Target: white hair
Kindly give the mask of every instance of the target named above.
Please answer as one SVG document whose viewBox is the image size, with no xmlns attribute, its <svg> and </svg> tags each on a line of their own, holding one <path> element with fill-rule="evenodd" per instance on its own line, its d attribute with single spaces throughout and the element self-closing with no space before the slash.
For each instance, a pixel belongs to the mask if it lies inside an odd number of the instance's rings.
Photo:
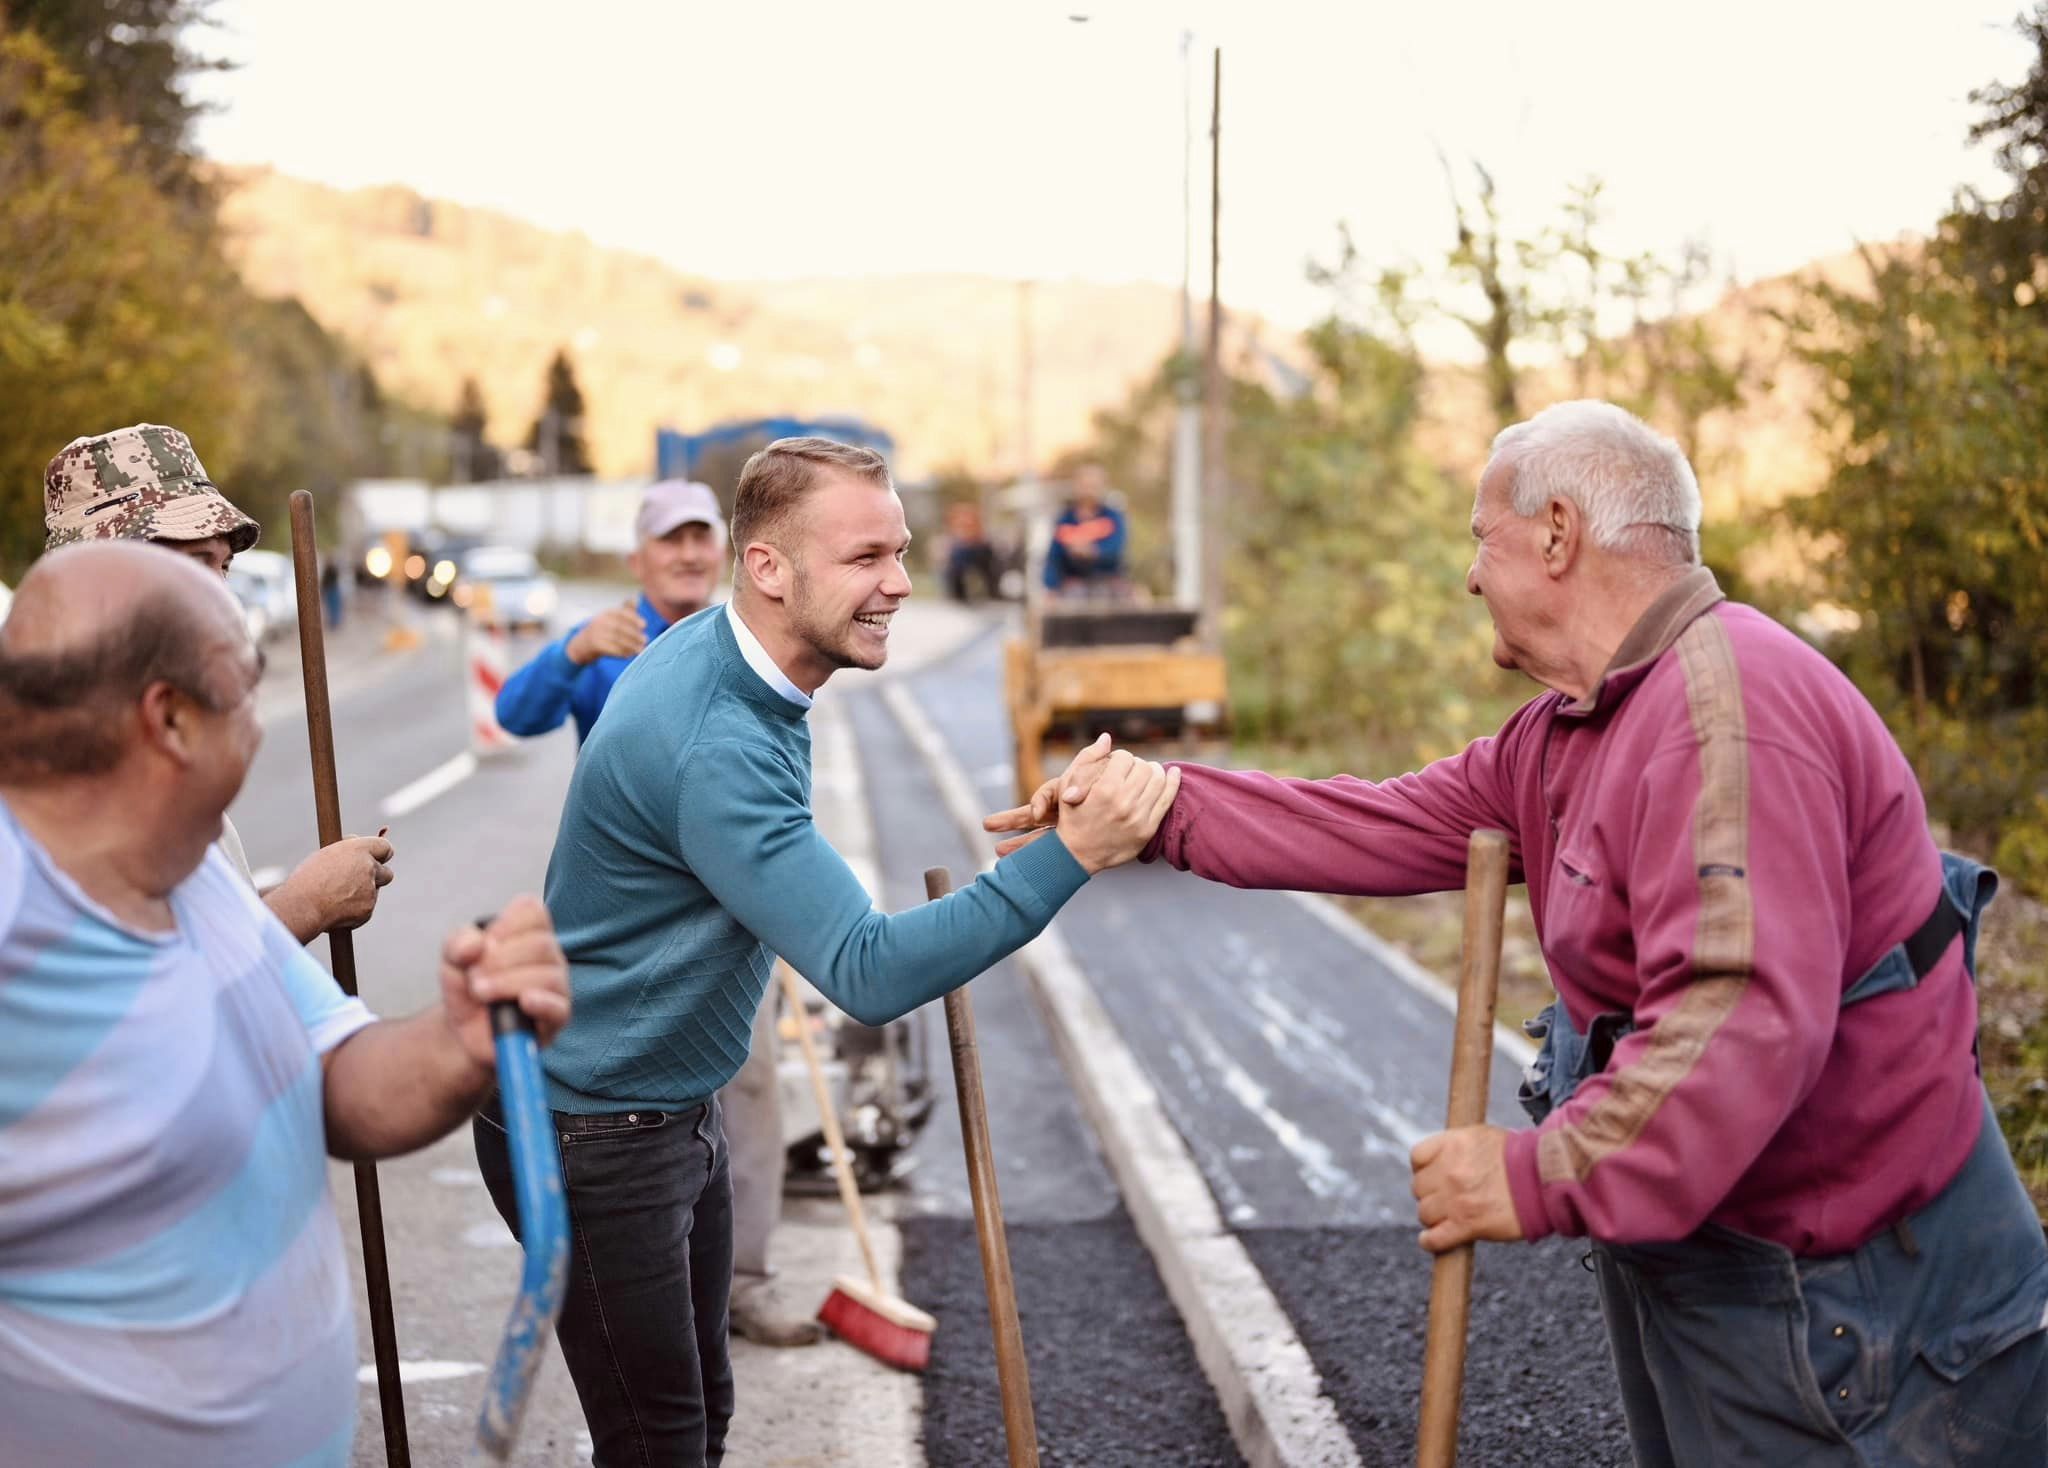
<svg viewBox="0 0 2048 1468">
<path fill-rule="evenodd" d="M 1493 441 L 1491 463 L 1512 470 L 1510 504 L 1517 516 L 1537 516 L 1553 497 L 1573 501 L 1584 516 L 1589 537 L 1595 546 L 1658 561 L 1698 561 L 1701 497 L 1695 474 L 1678 445 L 1627 411 L 1611 403 L 1591 399 L 1562 402 L 1500 432 Z"/>
</svg>

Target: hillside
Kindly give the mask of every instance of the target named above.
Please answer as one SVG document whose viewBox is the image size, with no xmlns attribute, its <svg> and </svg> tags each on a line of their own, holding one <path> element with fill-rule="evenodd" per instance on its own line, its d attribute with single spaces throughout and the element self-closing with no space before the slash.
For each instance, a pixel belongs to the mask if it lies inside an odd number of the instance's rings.
<svg viewBox="0 0 2048 1468">
<path fill-rule="evenodd" d="M 894 433 L 908 476 L 956 462 L 997 474 L 1015 469 L 1019 415 L 1020 295 L 1016 282 L 960 275 L 770 283 L 711 281 L 646 257 L 394 187 L 344 192 L 258 168 L 227 172 L 222 215 L 236 263 L 259 294 L 298 296 L 321 323 L 364 352 L 384 385 L 438 411 L 452 410 L 463 376 L 475 375 L 486 399 L 494 442 L 521 443 L 539 406 L 544 366 L 556 346 L 568 346 L 590 407 L 589 439 L 601 474 L 630 474 L 650 468 L 655 426 L 701 427 L 728 417 L 781 412 L 857 413 Z M 1085 437 L 1090 411 L 1116 402 L 1157 365 L 1178 332 L 1178 292 L 1157 285 L 1044 282 L 1031 287 L 1034 446 L 1040 461 Z"/>
<path fill-rule="evenodd" d="M 480 381 L 495 443 L 522 443 L 539 403 L 544 365 L 557 346 L 569 347 L 590 407 L 589 439 L 601 474 L 646 472 L 656 425 L 698 428 L 726 418 L 780 412 L 856 413 L 892 431 L 906 477 L 957 463 L 989 476 L 1014 473 L 1019 455 L 1020 289 L 1015 281 L 960 275 L 794 281 L 718 281 L 499 214 L 426 198 L 404 187 L 342 191 L 257 168 L 226 172 L 222 215 L 238 266 L 260 294 L 298 296 L 319 321 L 365 353 L 384 385 L 432 409 L 451 410 L 465 374 Z M 1781 312 L 1796 300 L 1795 278 L 1781 277 L 1734 288 L 1705 314 L 1717 341 L 1751 365 L 1752 396 L 1743 413 L 1713 416 L 1702 427 L 1698 466 L 1710 518 L 1740 513 L 1819 486 L 1827 459 L 1809 414 L 1820 385 L 1786 354 Z M 1034 452 L 1039 463 L 1086 439 L 1091 412 L 1121 402 L 1176 340 L 1178 292 L 1157 285 L 1042 282 L 1030 287 Z M 1431 371 L 1425 448 L 1452 470 L 1475 478 L 1486 451 L 1491 416 L 1473 370 L 1444 364 Z M 1253 342 L 1285 354 L 1290 345 L 1255 321 L 1234 322 L 1225 351 L 1238 362 Z M 1531 410 L 1569 393 L 1564 374 L 1531 372 L 1523 396 Z M 1806 271 L 1839 283 L 1862 278 L 1862 264 L 1851 254 L 1817 262 Z"/>
</svg>

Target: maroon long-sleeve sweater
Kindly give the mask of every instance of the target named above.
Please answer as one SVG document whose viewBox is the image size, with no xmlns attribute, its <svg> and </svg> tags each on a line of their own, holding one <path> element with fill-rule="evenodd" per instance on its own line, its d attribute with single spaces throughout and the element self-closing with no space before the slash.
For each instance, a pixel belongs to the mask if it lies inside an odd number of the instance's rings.
<svg viewBox="0 0 2048 1468">
<path fill-rule="evenodd" d="M 1617 1046 L 1609 1066 L 1536 1129 L 1511 1134 L 1506 1152 L 1514 1206 L 1530 1239 L 1556 1232 L 1627 1242 L 1677 1239 L 1710 1221 L 1781 1243 L 1803 1256 L 1844 1252 L 1928 1201 L 1954 1176 L 1976 1139 L 1983 1111 L 1973 1052 L 1976 1003 L 1957 940 L 1920 986 L 1841 1009 L 1843 991 L 1929 915 L 1940 891 L 1940 861 L 1913 773 L 1873 710 L 1833 665 L 1755 609 L 1725 602 L 1709 571 L 1695 570 L 1657 600 L 1626 639 L 1597 688 L 1581 702 L 1546 693 L 1459 754 L 1392 781 L 1298 780 L 1185 765 L 1177 801 L 1144 856 L 1235 886 L 1393 896 L 1462 886 L 1469 832 L 1485 826 L 1507 831 L 1553 980 L 1578 1029 L 1603 1010 L 1629 1011 L 1639 1028 Z"/>
</svg>

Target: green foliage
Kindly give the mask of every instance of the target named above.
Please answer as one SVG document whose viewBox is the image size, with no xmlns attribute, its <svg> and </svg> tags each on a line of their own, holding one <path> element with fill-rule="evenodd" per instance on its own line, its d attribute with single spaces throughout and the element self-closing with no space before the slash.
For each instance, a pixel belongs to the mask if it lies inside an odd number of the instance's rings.
<svg viewBox="0 0 2048 1468">
<path fill-rule="evenodd" d="M 1525 692 L 1489 670 L 1491 636 L 1482 607 L 1465 593 L 1472 492 L 1429 464 L 1413 443 L 1424 370 L 1411 344 L 1332 318 L 1310 331 L 1313 389 L 1290 399 L 1242 384 L 1233 401 L 1230 480 L 1238 489 L 1225 530 L 1230 547 L 1226 624 L 1236 725 L 1252 740 L 1308 746 L 1385 773 L 1452 751 L 1488 728 Z"/>
<path fill-rule="evenodd" d="M 16 5 L 0 19 L 0 404 L 0 575 L 12 580 L 42 549 L 42 472 L 49 458 L 72 439 L 140 421 L 168 422 L 188 433 L 212 475 L 282 544 L 284 501 L 293 489 L 331 490 L 350 477 L 373 472 L 433 473 L 445 467 L 446 428 L 404 404 L 386 401 L 366 368 L 294 301 L 260 301 L 246 290 L 220 250 L 210 204 L 156 156 L 182 145 L 184 124 L 173 116 L 179 81 L 192 64 L 174 34 L 204 7 L 153 0 L 114 0 L 94 5 Z M 50 41 L 17 25 L 31 14 L 63 38 L 63 54 L 92 69 L 89 81 L 70 69 Z M 138 122 L 115 120 L 123 97 Z"/>
<path fill-rule="evenodd" d="M 225 63 L 200 56 L 187 42 L 204 25 L 211 0 L 6 0 L 6 22 L 41 36 L 76 83 L 76 103 L 86 115 L 127 125 L 136 157 L 152 180 L 189 200 L 197 197 L 189 159 L 190 131 L 201 109 L 185 95 L 185 82 L 194 72 L 223 69 Z"/>
<path fill-rule="evenodd" d="M 131 164 L 131 130 L 76 110 L 77 83 L 40 39 L 25 31 L 0 31 L 0 404 L 0 566 L 13 575 L 42 549 L 42 472 L 47 460 L 72 438 L 139 421 L 171 422 L 190 434 L 209 464 L 234 423 L 245 367 L 221 332 L 220 310 L 240 295 L 239 283 L 192 216 Z"/>
<path fill-rule="evenodd" d="M 2027 81 L 1974 94 L 1990 110 L 1972 137 L 1993 140 L 2012 187 L 1997 201 L 1965 193 L 1926 247 L 1867 253 L 1867 290 L 1815 286 L 1793 321 L 1795 348 L 1824 374 L 1830 389 L 1818 412 L 1837 449 L 1827 488 L 1790 507 L 1793 522 L 1832 548 L 1821 569 L 1829 595 L 1861 616 L 1835 651 L 1887 718 L 1919 770 L 1933 816 L 1984 849 L 1996 849 L 2010 879 L 2048 893 L 2048 631 L 2048 578 L 2041 569 L 2048 528 L 2048 455 L 2042 454 L 2040 428 L 2048 408 L 2048 307 L 2043 306 L 2043 138 L 2048 135 L 2048 5 L 2019 24 L 2037 52 Z"/>
</svg>

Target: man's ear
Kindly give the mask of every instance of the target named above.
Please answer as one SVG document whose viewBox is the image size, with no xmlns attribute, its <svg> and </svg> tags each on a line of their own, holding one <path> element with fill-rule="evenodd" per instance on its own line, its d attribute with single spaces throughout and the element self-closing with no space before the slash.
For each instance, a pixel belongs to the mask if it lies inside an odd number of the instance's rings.
<svg viewBox="0 0 2048 1468">
<path fill-rule="evenodd" d="M 182 764 L 189 764 L 195 752 L 194 740 L 195 710 L 192 702 L 167 682 L 159 681 L 148 685 L 133 710 L 140 736 L 145 746 Z"/>
<path fill-rule="evenodd" d="M 1541 549 L 1546 574 L 1555 580 L 1569 570 L 1580 550 L 1584 524 L 1580 508 L 1574 501 L 1561 496 L 1554 496 L 1548 501 L 1544 512 Z"/>
<path fill-rule="evenodd" d="M 740 553 L 738 564 L 740 574 L 754 591 L 770 600 L 785 601 L 789 595 L 791 575 L 788 560 L 778 548 L 766 542 L 756 541 L 748 544 Z"/>
</svg>

